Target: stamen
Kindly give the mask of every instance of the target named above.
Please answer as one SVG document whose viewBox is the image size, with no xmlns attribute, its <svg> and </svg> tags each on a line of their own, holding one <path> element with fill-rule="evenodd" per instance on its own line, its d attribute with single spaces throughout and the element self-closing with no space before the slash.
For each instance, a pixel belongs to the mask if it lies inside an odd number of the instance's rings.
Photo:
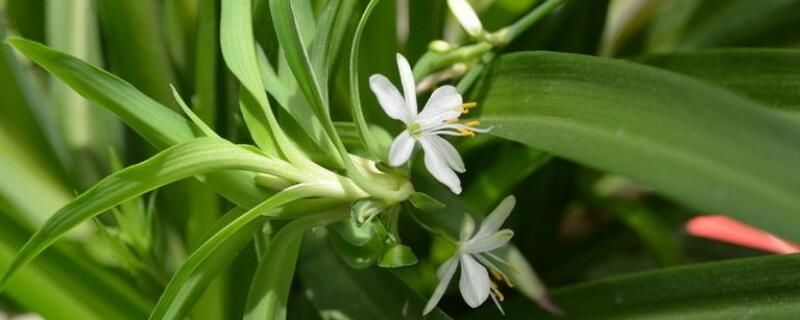
<svg viewBox="0 0 800 320">
<path fill-rule="evenodd" d="M 498 301 L 498 300 L 494 294 L 490 294 L 490 296 L 492 299 L 494 303 L 502 315 L 505 316 L 505 313 L 502 307 Z"/>
<path fill-rule="evenodd" d="M 500 302 L 504 301 L 504 296 L 497 286 L 494 282 L 490 281 L 490 288 L 491 294 L 497 298 Z"/>
<path fill-rule="evenodd" d="M 460 136 L 465 137 L 474 137 L 475 135 L 476 134 L 472 131 L 468 129 L 459 129 L 458 132 Z"/>
<path fill-rule="evenodd" d="M 521 272 L 516 268 L 512 264 L 505 260 L 490 252 L 483 253 L 495 260 L 498 261 L 503 264 L 508 268 L 508 270 L 514 273 L 518 274 Z"/>
<path fill-rule="evenodd" d="M 452 124 L 457 123 L 459 122 L 458 118 L 451 118 L 446 121 L 446 123 Z"/>
<path fill-rule="evenodd" d="M 469 127 L 475 127 L 481 124 L 480 123 L 478 120 L 473 120 L 465 122 L 465 125 Z"/>
<path fill-rule="evenodd" d="M 513 283 L 504 273 L 499 270 L 492 268 L 488 269 L 496 279 L 505 283 L 507 287 L 511 288 L 515 287 Z"/>
<path fill-rule="evenodd" d="M 471 109 L 477 107 L 477 103 L 475 102 L 467 102 L 462 104 L 462 108 L 467 109 Z"/>
</svg>

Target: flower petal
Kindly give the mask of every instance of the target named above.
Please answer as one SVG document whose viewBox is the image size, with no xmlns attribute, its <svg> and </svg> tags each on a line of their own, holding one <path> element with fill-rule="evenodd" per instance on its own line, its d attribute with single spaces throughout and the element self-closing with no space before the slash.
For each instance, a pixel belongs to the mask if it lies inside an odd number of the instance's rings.
<svg viewBox="0 0 800 320">
<path fill-rule="evenodd" d="M 402 121 L 407 124 L 411 123 L 413 119 L 412 115 L 408 113 L 405 100 L 393 84 L 384 76 L 376 73 L 369 78 L 370 88 L 376 96 L 381 107 L 388 116 L 394 119 Z"/>
<path fill-rule="evenodd" d="M 483 27 L 476 13 L 470 4 L 465 0 L 448 0 L 448 5 L 451 11 L 461 25 L 467 32 L 469 34 L 474 37 L 483 32 Z"/>
<path fill-rule="evenodd" d="M 475 238 L 462 245 L 462 251 L 475 254 L 478 253 L 492 251 L 508 243 L 513 236 L 513 231 L 508 229 L 504 229 L 484 238 Z"/>
<path fill-rule="evenodd" d="M 481 305 L 488 297 L 490 293 L 490 280 L 486 268 L 479 264 L 473 257 L 468 254 L 460 254 L 461 274 L 459 284 L 459 288 L 463 298 L 470 307 L 475 308 Z"/>
<path fill-rule="evenodd" d="M 450 85 L 445 85 L 434 90 L 429 99 L 417 118 L 418 122 L 424 125 L 429 125 L 438 124 L 449 119 L 458 118 L 461 114 L 459 108 L 462 104 L 463 100 L 461 95 L 456 88 Z"/>
<path fill-rule="evenodd" d="M 515 206 L 516 201 L 513 195 L 505 198 L 487 217 L 482 223 L 478 231 L 473 239 L 479 240 L 487 237 L 497 232 L 508 217 Z"/>
<path fill-rule="evenodd" d="M 443 157 L 448 166 L 457 172 L 462 173 L 466 171 L 465 166 L 463 160 L 460 155 L 454 147 L 449 142 L 442 138 L 435 135 L 429 136 L 428 142 L 429 140 L 435 149 L 436 148 L 441 156 Z"/>
<path fill-rule="evenodd" d="M 396 167 L 402 165 L 408 161 L 412 153 L 415 141 L 405 129 L 404 131 L 395 138 L 390 148 L 389 153 L 389 164 Z"/>
<path fill-rule="evenodd" d="M 460 230 L 459 242 L 467 242 L 472 237 L 475 228 L 475 224 L 474 220 L 470 214 L 464 214 Z"/>
<path fill-rule="evenodd" d="M 396 56 L 401 82 L 403 87 L 406 106 L 409 114 L 414 118 L 416 117 L 417 113 L 416 86 L 412 70 L 408 62 L 404 56 L 398 53 Z"/>
<path fill-rule="evenodd" d="M 433 136 L 427 136 L 418 139 L 424 151 L 424 161 L 427 169 L 437 180 L 449 187 L 452 192 L 456 194 L 460 194 L 462 190 L 460 185 L 460 181 L 456 173 L 452 170 L 438 150 L 433 144 L 430 139 Z"/>
<path fill-rule="evenodd" d="M 440 300 L 445 292 L 458 266 L 458 260 L 456 255 L 448 260 L 437 269 L 437 274 L 439 282 L 431 297 L 424 308 L 423 315 L 427 314 L 433 310 Z"/>
</svg>

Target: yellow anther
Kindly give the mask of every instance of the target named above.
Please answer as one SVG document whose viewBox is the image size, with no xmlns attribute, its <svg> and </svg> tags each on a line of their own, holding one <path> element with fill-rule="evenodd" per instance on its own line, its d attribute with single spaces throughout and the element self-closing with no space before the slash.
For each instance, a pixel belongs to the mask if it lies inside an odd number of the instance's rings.
<svg viewBox="0 0 800 320">
<path fill-rule="evenodd" d="M 462 106 L 462 107 L 459 108 L 458 111 L 463 114 L 467 114 L 469 113 L 469 109 Z"/>
<path fill-rule="evenodd" d="M 462 104 L 462 108 L 467 109 L 471 109 L 477 107 L 477 103 L 475 102 L 467 102 Z"/>
<path fill-rule="evenodd" d="M 504 282 L 508 287 L 513 288 L 514 286 L 513 282 L 501 272 L 495 269 L 489 269 L 492 274 L 496 279 Z"/>
<path fill-rule="evenodd" d="M 450 118 L 452 119 L 448 119 L 446 122 L 451 124 L 456 123 L 460 122 L 459 121 L 458 118 Z"/>
<path fill-rule="evenodd" d="M 490 281 L 490 288 L 491 294 L 497 298 L 500 302 L 504 301 L 504 296 L 495 283 Z"/>
<path fill-rule="evenodd" d="M 469 127 L 475 127 L 481 124 L 480 123 L 478 120 L 476 120 L 466 121 L 465 125 Z"/>
<path fill-rule="evenodd" d="M 475 135 L 476 134 L 472 131 L 467 129 L 459 129 L 458 133 L 459 133 L 460 136 L 465 137 L 474 137 Z"/>
</svg>

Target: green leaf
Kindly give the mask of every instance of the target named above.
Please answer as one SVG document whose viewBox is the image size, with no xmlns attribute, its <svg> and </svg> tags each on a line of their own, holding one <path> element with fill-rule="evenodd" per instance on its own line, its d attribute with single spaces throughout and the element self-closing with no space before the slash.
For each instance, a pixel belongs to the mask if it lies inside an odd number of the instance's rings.
<svg viewBox="0 0 800 320">
<path fill-rule="evenodd" d="M 19 145 L 20 141 L 0 128 L 0 176 L 4 177 L 0 181 L 0 208 L 13 218 L 18 224 L 31 228 L 38 227 L 56 210 L 71 199 L 69 188 L 63 184 L 48 168 L 46 164 Z"/>
<path fill-rule="evenodd" d="M 740 46 L 780 46 L 796 44 L 800 37 L 796 32 L 784 32 L 792 29 L 800 17 L 800 2 L 780 0 L 736 0 L 722 2 L 706 1 L 706 5 L 712 8 L 709 12 L 703 12 L 694 18 L 695 23 L 687 32 L 680 47 L 693 49 L 705 47 Z"/>
<path fill-rule="evenodd" d="M 68 164 L 70 173 L 79 190 L 84 190 L 100 179 L 104 173 L 109 171 L 107 165 L 109 163 L 108 148 L 121 149 L 123 138 L 122 125 L 108 111 L 91 107 L 89 102 L 63 83 L 51 76 L 48 88 L 49 97 L 52 102 L 60 133 L 66 141 L 72 158 Z M 95 64 L 101 60 L 100 39 L 93 2 L 87 1 L 67 1 L 49 0 L 46 7 L 47 19 L 47 40 L 49 45 L 59 50 L 70 53 Z"/>
<path fill-rule="evenodd" d="M 800 173 L 795 169 L 800 160 L 800 126 L 771 112 L 761 105 L 714 86 L 683 76 L 626 62 L 576 55 L 541 52 L 515 54 L 504 57 L 490 83 L 484 105 L 482 119 L 494 127 L 492 134 L 511 139 L 596 168 L 624 174 L 659 191 L 665 195 L 703 211 L 722 212 L 796 241 L 799 224 L 800 200 L 793 191 L 800 190 Z"/>
<path fill-rule="evenodd" d="M 195 271 L 191 276 L 192 281 L 186 283 L 180 287 L 175 299 L 171 301 L 170 309 L 181 315 L 186 315 L 212 282 L 252 239 L 253 235 L 259 230 L 267 218 L 261 218 L 252 221 L 245 226 L 234 235 L 225 240 L 216 251 L 212 254 L 211 258 L 204 261 Z M 228 224 L 243 213 L 243 210 L 236 208 L 223 215 L 215 224 L 204 239 L 200 239 L 200 243 L 204 242 L 209 237 Z"/>
<path fill-rule="evenodd" d="M 270 240 L 268 248 L 261 258 L 249 291 L 244 319 L 286 319 L 288 298 L 303 237 L 305 233 L 314 227 L 329 223 L 347 216 L 347 209 L 334 211 L 321 215 L 315 215 L 299 218 L 287 224 Z"/>
<path fill-rule="evenodd" d="M 282 210 L 281 207 L 293 201 L 312 196 L 318 195 L 320 186 L 312 184 L 300 184 L 285 189 L 262 202 L 217 230 L 197 247 L 173 276 L 150 315 L 149 319 L 182 319 L 191 306 L 192 300 L 203 288 L 192 284 L 196 277 L 210 271 L 206 269 L 216 265 L 207 263 L 216 254 L 221 250 L 225 250 L 224 244 L 239 233 L 252 222 L 264 216 L 275 218 L 289 218 L 323 209 L 321 207 L 311 205 L 294 212 L 290 210 Z M 333 205 L 341 205 L 337 203 Z"/>
<path fill-rule="evenodd" d="M 378 261 L 378 266 L 385 268 L 396 268 L 408 266 L 416 264 L 418 260 L 411 248 L 401 244 L 395 244 L 386 250 Z"/>
<path fill-rule="evenodd" d="M 56 247 L 47 251 L 27 268 L 21 270 L 5 287 L 3 295 L 25 309 L 34 312 L 48 319 L 140 319 L 145 316 L 151 306 L 151 302 L 127 282 L 116 277 L 106 269 L 92 262 L 84 255 L 78 253 L 74 250 L 66 250 Z M 6 268 L 13 259 L 16 249 L 30 236 L 25 227 L 9 220 L 4 209 L 0 214 L 0 268 Z"/>
<path fill-rule="evenodd" d="M 276 144 L 272 125 L 270 117 L 272 113 L 259 73 L 252 28 L 250 1 L 223 0 L 222 5 L 220 32 L 220 42 L 223 56 L 228 67 L 245 89 L 240 94 L 240 104 L 243 117 L 253 139 L 257 145 L 271 155 L 279 155 Z"/>
<path fill-rule="evenodd" d="M 320 83 L 320 87 L 323 91 L 322 96 L 327 98 L 329 77 L 332 65 L 336 59 L 344 32 L 347 28 L 355 5 L 358 2 L 354 0 L 329 0 L 325 2 L 319 15 L 318 21 L 313 40 L 310 43 L 310 51 L 309 56 L 316 75 Z"/>
<path fill-rule="evenodd" d="M 38 43 L 21 39 L 11 39 L 10 43 L 29 58 L 69 85 L 76 91 L 98 106 L 105 108 L 114 113 L 125 123 L 159 149 L 163 149 L 175 144 L 193 139 L 196 128 L 192 125 L 190 121 L 146 96 L 128 83 L 111 74 L 68 55 L 48 48 Z M 217 192 L 240 206 L 249 207 L 258 203 L 266 194 L 265 190 L 258 187 L 253 183 L 254 174 L 237 171 L 206 175 L 203 180 Z"/>
<path fill-rule="evenodd" d="M 45 0 L 4 0 L 6 14 L 8 18 L 10 26 L 17 30 L 23 37 L 39 41 L 43 41 L 45 37 Z"/>
<path fill-rule="evenodd" d="M 68 55 L 51 49 L 41 44 L 23 39 L 13 39 L 8 42 L 26 56 L 62 80 L 88 99 L 110 110 L 119 116 L 149 142 L 158 148 L 163 148 L 181 141 L 185 141 L 194 137 L 189 122 L 176 113 L 168 109 L 140 92 L 136 88 L 113 75 L 83 62 Z"/>
<path fill-rule="evenodd" d="M 359 57 L 362 34 L 367 22 L 373 11 L 379 2 L 379 0 L 371 0 L 365 9 L 356 29 L 351 47 L 349 61 L 349 76 L 350 94 L 352 101 L 350 109 L 354 124 L 360 140 L 371 155 L 386 162 L 388 153 L 382 146 L 377 138 L 370 133 L 370 129 L 365 119 L 364 113 L 362 109 L 361 96 L 359 81 Z"/>
<path fill-rule="evenodd" d="M 155 2 L 151 1 L 129 0 L 101 0 L 97 2 L 100 21 L 105 41 L 105 48 L 108 54 L 108 64 L 111 70 L 134 85 L 150 97 L 169 106 L 174 106 L 169 87 L 169 83 L 175 83 L 174 77 L 164 41 L 160 32 Z"/>
<path fill-rule="evenodd" d="M 212 129 L 201 119 L 195 114 L 192 110 L 183 100 L 180 95 L 172 85 L 173 95 L 181 109 L 189 118 L 200 130 L 203 134 L 203 136 L 213 138 L 220 138 L 213 129 Z"/>
<path fill-rule="evenodd" d="M 795 271 L 800 267 L 800 256 L 796 255 L 772 256 L 679 267 L 617 277 L 569 287 L 553 291 L 553 299 L 570 318 L 627 319 L 730 319 L 734 318 L 775 319 L 792 319 L 800 309 L 797 298 L 797 284 L 800 278 Z M 557 319 L 561 318 L 537 310 L 526 301 L 519 299 L 513 299 L 503 305 L 511 318 L 520 317 L 541 319 Z M 475 319 L 482 319 L 495 310 L 488 310 L 485 314 L 475 314 Z"/>
<path fill-rule="evenodd" d="M 292 168 L 285 164 L 236 146 L 226 141 L 217 139 L 197 139 L 170 148 L 143 162 L 110 175 L 63 207 L 45 222 L 43 226 L 36 232 L 21 250 L 0 281 L 0 287 L 14 272 L 27 263 L 71 229 L 81 223 L 123 202 L 156 188 L 181 179 L 213 171 L 232 169 L 259 171 L 272 169 L 291 174 Z"/>
<path fill-rule="evenodd" d="M 342 317 L 353 320 L 382 319 L 423 319 L 422 311 L 426 301 L 396 278 L 386 271 L 376 267 L 358 270 L 348 267 L 336 254 L 327 242 L 327 238 L 318 236 L 308 240 L 301 255 L 299 274 L 307 295 L 320 312 L 322 317 Z M 424 319 L 451 319 L 439 309 L 436 309 Z M 345 299 L 341 297 L 358 297 L 358 299 Z"/>
<path fill-rule="evenodd" d="M 301 34 L 303 26 L 311 23 L 302 23 L 303 19 L 297 18 L 297 12 L 304 12 L 296 8 L 300 6 L 295 0 L 270 0 L 269 5 L 277 36 L 285 52 L 285 56 L 292 73 L 305 97 L 318 117 L 328 116 L 327 100 L 319 78 L 314 69 L 306 46 L 312 39 L 306 34 Z"/>
<path fill-rule="evenodd" d="M 49 104 L 44 91 L 37 83 L 33 73 L 29 69 L 25 68 L 21 58 L 15 55 L 14 51 L 9 47 L 3 46 L 0 50 L 0 84 L 0 96 L 4 97 L 0 101 L 0 127 L 9 134 L 16 137 L 19 147 L 49 165 L 45 168 L 66 181 L 68 175 L 63 168 L 71 161 L 63 134 L 58 128 L 57 120 L 52 111 L 53 107 Z M 0 23 L 0 38 L 6 39 L 7 35 L 5 25 Z"/>
<path fill-rule="evenodd" d="M 218 44 L 217 15 L 219 10 L 218 5 L 216 0 L 200 0 L 198 3 L 198 20 L 195 59 L 195 91 L 197 95 L 197 101 L 194 105 L 195 111 L 201 119 L 205 122 L 212 128 L 216 128 L 217 108 L 219 97 L 217 93 L 217 86 L 220 81 L 221 76 L 217 73 L 218 61 Z"/>
<path fill-rule="evenodd" d="M 647 56 L 636 61 L 657 67 L 688 75 L 723 87 L 746 96 L 770 106 L 782 109 L 800 111 L 800 54 L 800 50 L 774 49 L 709 49 L 707 50 L 680 52 L 670 54 Z"/>
<path fill-rule="evenodd" d="M 445 208 L 447 206 L 445 204 L 432 197 L 431 196 L 421 192 L 415 192 L 409 197 L 409 201 L 414 207 L 423 211 L 434 212 Z"/>
</svg>

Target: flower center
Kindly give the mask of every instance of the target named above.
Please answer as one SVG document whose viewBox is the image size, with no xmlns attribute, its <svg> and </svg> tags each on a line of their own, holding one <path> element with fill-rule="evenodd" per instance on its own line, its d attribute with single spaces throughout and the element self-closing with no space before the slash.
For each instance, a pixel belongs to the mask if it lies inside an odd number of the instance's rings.
<svg viewBox="0 0 800 320">
<path fill-rule="evenodd" d="M 422 132 L 422 125 L 416 122 L 414 122 L 407 126 L 407 130 L 409 131 L 410 135 L 415 136 L 415 137 L 420 135 Z"/>
</svg>

